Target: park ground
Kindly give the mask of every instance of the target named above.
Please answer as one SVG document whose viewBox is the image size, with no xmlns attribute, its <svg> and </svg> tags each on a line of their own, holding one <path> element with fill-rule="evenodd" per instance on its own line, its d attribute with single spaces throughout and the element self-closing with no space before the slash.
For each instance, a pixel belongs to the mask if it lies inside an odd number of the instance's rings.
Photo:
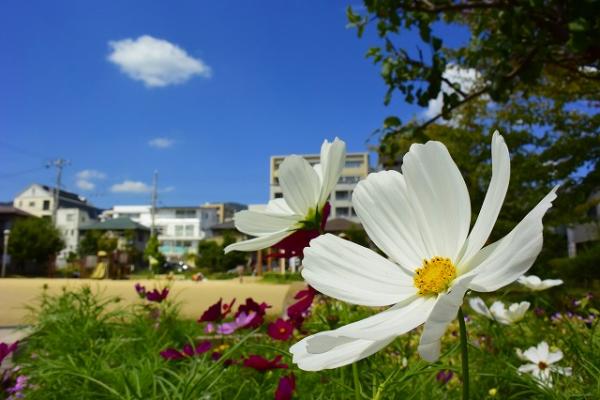
<svg viewBox="0 0 600 400">
<path fill-rule="evenodd" d="M 32 323 L 30 307 L 36 307 L 45 288 L 48 295 L 58 294 L 65 289 L 75 290 L 84 286 L 88 286 L 95 292 L 101 293 L 106 296 L 117 296 L 122 300 L 120 306 L 134 303 L 140 301 L 133 285 L 138 282 L 149 289 L 170 286 L 170 298 L 179 303 L 181 307 L 180 314 L 183 318 L 197 319 L 207 307 L 222 298 L 226 301 L 236 298 L 238 302 L 242 302 L 250 296 L 259 302 L 265 302 L 273 307 L 267 310 L 270 315 L 279 315 L 290 301 L 294 293 L 305 285 L 300 282 L 289 284 L 274 284 L 261 282 L 256 278 L 245 278 L 241 284 L 238 279 L 197 282 L 187 280 L 183 281 L 173 281 L 156 279 L 150 280 L 106 280 L 70 279 L 46 279 L 42 278 L 14 279 L 9 278 L 0 280 L 0 332 L 7 328 L 23 326 Z"/>
</svg>

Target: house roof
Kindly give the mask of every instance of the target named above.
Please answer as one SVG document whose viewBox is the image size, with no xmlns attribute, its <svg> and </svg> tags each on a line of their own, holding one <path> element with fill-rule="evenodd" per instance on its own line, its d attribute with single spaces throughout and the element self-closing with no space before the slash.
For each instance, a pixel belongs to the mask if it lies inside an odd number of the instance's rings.
<svg viewBox="0 0 600 400">
<path fill-rule="evenodd" d="M 227 222 L 216 224 L 210 227 L 211 230 L 234 230 L 236 229 L 233 221 L 227 221 Z"/>
<path fill-rule="evenodd" d="M 0 205 L 0 215 L 11 215 L 27 217 L 32 217 L 34 216 L 24 211 L 14 207 L 11 204 L 10 206 L 4 205 Z"/>
<path fill-rule="evenodd" d="M 123 217 L 121 218 L 110 219 L 103 222 L 98 222 L 87 225 L 81 227 L 80 230 L 113 230 L 117 231 L 122 230 L 135 230 L 150 231 L 150 228 L 149 228 L 130 219 L 130 218 Z"/>
</svg>

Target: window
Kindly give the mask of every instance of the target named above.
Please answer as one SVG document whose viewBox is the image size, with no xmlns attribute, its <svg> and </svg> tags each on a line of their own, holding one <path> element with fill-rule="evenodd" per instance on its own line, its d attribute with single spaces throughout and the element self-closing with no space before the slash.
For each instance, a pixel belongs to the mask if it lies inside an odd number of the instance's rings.
<svg viewBox="0 0 600 400">
<path fill-rule="evenodd" d="M 185 225 L 185 236 L 193 236 L 194 234 L 194 225 Z"/>
<path fill-rule="evenodd" d="M 283 193 L 279 192 L 275 192 L 277 193 L 274 193 L 274 198 L 281 198 L 283 197 Z"/>
<path fill-rule="evenodd" d="M 182 225 L 176 225 L 175 228 L 175 236 L 183 236 L 184 230 L 184 226 Z"/>
<path fill-rule="evenodd" d="M 350 214 L 350 208 L 348 207 L 338 207 L 334 210 L 336 210 L 336 217 L 348 217 Z"/>
<path fill-rule="evenodd" d="M 29 207 L 35 207 L 35 201 L 30 201 L 29 203 Z"/>
<path fill-rule="evenodd" d="M 360 177 L 356 176 L 341 176 L 340 179 L 339 183 L 343 183 L 348 184 L 358 183 L 360 181 Z"/>
<path fill-rule="evenodd" d="M 131 219 L 139 219 L 140 217 L 140 213 L 119 213 L 119 215 L 117 216 Z"/>
<path fill-rule="evenodd" d="M 75 215 L 70 213 L 71 214 L 66 214 L 66 218 L 65 216 L 67 222 L 71 222 L 75 220 L 74 219 Z"/>
<path fill-rule="evenodd" d="M 362 162 L 360 161 L 346 161 L 345 164 L 345 168 L 358 168 L 362 167 Z"/>
<path fill-rule="evenodd" d="M 349 191 L 336 191 L 335 194 L 335 199 L 338 200 L 350 200 L 351 196 Z"/>
<path fill-rule="evenodd" d="M 50 201 L 48 200 L 44 200 L 43 203 L 43 210 L 49 210 L 50 208 Z"/>
<path fill-rule="evenodd" d="M 155 227 L 157 235 L 162 235 L 165 231 L 165 226 L 160 225 L 156 225 Z"/>
<path fill-rule="evenodd" d="M 279 185 L 279 179 L 278 177 L 274 177 L 273 179 L 274 183 L 274 185 Z"/>
<path fill-rule="evenodd" d="M 192 209 L 188 209 L 186 210 L 176 210 L 175 213 L 175 217 L 178 218 L 195 218 L 196 216 L 196 210 Z"/>
</svg>

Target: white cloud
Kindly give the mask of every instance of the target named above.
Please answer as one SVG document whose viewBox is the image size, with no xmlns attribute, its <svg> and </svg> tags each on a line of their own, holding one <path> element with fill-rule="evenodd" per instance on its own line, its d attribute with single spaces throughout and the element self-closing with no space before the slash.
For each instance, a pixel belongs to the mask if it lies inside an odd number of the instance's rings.
<svg viewBox="0 0 600 400">
<path fill-rule="evenodd" d="M 106 174 L 102 172 L 95 170 L 88 169 L 80 171 L 75 175 L 79 179 L 104 179 L 106 178 Z"/>
<path fill-rule="evenodd" d="M 169 148 L 170 147 L 174 144 L 174 140 L 168 138 L 162 137 L 158 137 L 160 138 L 155 138 L 149 141 L 148 144 L 149 146 L 161 149 Z"/>
<path fill-rule="evenodd" d="M 195 75 L 207 78 L 211 76 L 211 68 L 200 59 L 189 56 L 185 50 L 165 40 L 155 38 L 146 34 L 136 39 L 129 38 L 121 40 L 108 42 L 112 50 L 107 59 L 119 66 L 123 72 L 133 79 L 143 81 L 147 87 L 162 87 L 185 82 Z"/>
<path fill-rule="evenodd" d="M 442 76 L 452 83 L 457 84 L 463 93 L 469 93 L 474 87 L 480 77 L 479 73 L 475 69 L 463 68 L 453 64 L 447 65 L 447 69 Z M 443 103 L 443 96 L 442 92 L 449 94 L 455 92 L 453 88 L 445 82 L 442 82 L 442 91 L 438 94 L 437 98 L 429 101 L 427 110 L 423 111 L 423 116 L 429 119 L 434 117 L 442 111 Z"/>
<path fill-rule="evenodd" d="M 150 186 L 143 182 L 137 181 L 126 180 L 121 183 L 115 184 L 111 186 L 110 191 L 116 193 L 148 193 L 152 190 L 151 186 Z"/>
<path fill-rule="evenodd" d="M 86 191 L 90 191 L 96 188 L 96 184 L 93 182 L 96 180 L 101 180 L 106 178 L 106 174 L 96 170 L 91 170 L 87 169 L 89 170 L 85 170 L 79 171 L 76 175 L 76 186 L 80 189 Z"/>
<path fill-rule="evenodd" d="M 79 179 L 76 181 L 76 185 L 79 189 L 87 191 L 91 191 L 91 190 L 95 189 L 96 185 L 92 182 L 84 179 Z"/>
</svg>

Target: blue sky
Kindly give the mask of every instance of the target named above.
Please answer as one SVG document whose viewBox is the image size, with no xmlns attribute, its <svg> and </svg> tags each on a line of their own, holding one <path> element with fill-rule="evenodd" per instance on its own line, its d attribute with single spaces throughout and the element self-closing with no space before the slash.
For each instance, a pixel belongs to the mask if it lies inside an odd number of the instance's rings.
<svg viewBox="0 0 600 400">
<path fill-rule="evenodd" d="M 376 66 L 363 57 L 368 47 L 379 42 L 371 29 L 363 39 L 358 39 L 355 30 L 346 28 L 345 9 L 349 3 L 340 1 L 324 2 L 317 1 L 269 2 L 90 2 L 4 1 L 0 9 L 0 201 L 10 200 L 31 182 L 54 184 L 55 170 L 42 168 L 47 161 L 60 156 L 72 162 L 64 171 L 64 188 L 82 194 L 99 206 L 148 203 L 152 171 L 159 170 L 160 203 L 167 205 L 192 205 L 210 201 L 266 202 L 268 195 L 268 166 L 270 154 L 317 153 L 323 139 L 338 136 L 347 142 L 349 151 L 366 151 L 366 139 L 386 116 L 395 114 L 405 118 L 423 111 L 405 104 L 398 98 L 389 108 L 383 105 L 384 86 Z M 402 39 L 406 48 L 415 40 L 409 35 Z M 146 63 L 143 57 L 154 57 L 154 63 Z"/>
</svg>

